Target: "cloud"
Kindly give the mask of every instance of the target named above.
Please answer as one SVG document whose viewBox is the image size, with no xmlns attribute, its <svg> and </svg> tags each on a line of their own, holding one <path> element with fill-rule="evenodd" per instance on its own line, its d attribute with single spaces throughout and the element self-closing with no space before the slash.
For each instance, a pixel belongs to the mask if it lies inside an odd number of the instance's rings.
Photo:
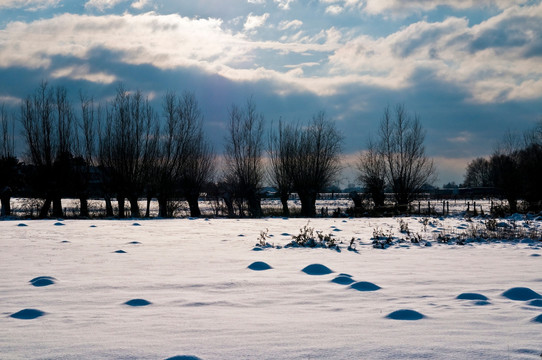
<svg viewBox="0 0 542 360">
<path fill-rule="evenodd" d="M 265 4 L 266 0 L 246 0 L 249 2 L 247 3 L 256 4 Z"/>
<path fill-rule="evenodd" d="M 262 15 L 253 15 L 251 12 L 247 17 L 247 19 L 244 25 L 244 29 L 247 30 L 253 30 L 259 27 L 263 26 L 269 17 L 269 13 L 266 13 Z"/>
<path fill-rule="evenodd" d="M 89 9 L 90 8 L 94 8 L 98 10 L 103 12 L 105 10 L 113 7 L 122 2 L 128 1 L 126 0 L 90 0 L 85 3 L 85 8 Z"/>
<path fill-rule="evenodd" d="M 2 0 L 0 3 L 0 9 L 5 8 L 23 8 L 29 11 L 34 11 L 43 9 L 57 6 L 61 0 Z"/>
<path fill-rule="evenodd" d="M 370 14 L 392 14 L 396 16 L 404 16 L 410 13 L 423 11 L 426 12 L 441 7 L 448 7 L 454 9 L 467 9 L 487 7 L 494 7 L 498 9 L 505 9 L 513 5 L 527 4 L 530 0 L 518 0 L 514 1 L 504 0 L 456 0 L 452 1 L 448 0 L 411 0 L 407 1 L 399 0 L 366 0 L 364 11 Z M 361 3 L 361 0 L 350 0 L 351 3 Z"/>
<path fill-rule="evenodd" d="M 90 81 L 107 83 L 115 73 L 90 68 L 85 72 L 80 62 L 67 63 L 60 67 L 52 65 L 57 58 L 85 60 L 94 49 L 109 50 L 117 62 L 132 65 L 148 65 L 161 69 L 197 69 L 206 73 L 222 76 L 232 81 L 251 82 L 266 81 L 280 95 L 305 92 L 323 96 L 330 96 L 351 91 L 355 88 L 372 88 L 400 90 L 418 87 L 420 74 L 434 78 L 467 95 L 472 103 L 488 103 L 535 99 L 540 97 L 542 86 L 542 70 L 539 53 L 542 48 L 542 28 L 538 25 L 542 18 L 542 3 L 534 6 L 517 6 L 509 8 L 481 23 L 471 26 L 466 18 L 450 17 L 438 22 L 418 21 L 386 36 L 375 37 L 333 27 L 311 34 L 300 31 L 282 34 L 278 40 L 259 40 L 255 31 L 265 25 L 270 17 L 269 13 L 258 15 L 249 14 L 244 23 L 244 31 L 236 32 L 228 28 L 220 18 L 188 18 L 176 14 L 162 15 L 154 13 L 92 16 L 86 15 L 64 14 L 27 23 L 11 21 L 0 33 L 0 67 L 18 66 L 34 69 L 46 69 L 51 73 L 71 78 L 84 78 Z M 277 29 L 282 31 L 299 29 L 304 23 L 300 20 L 278 22 Z M 326 4 L 334 4 L 333 0 L 326 0 Z M 338 0 L 337 4 L 348 4 L 344 1 Z"/>
<path fill-rule="evenodd" d="M 287 21 L 285 20 L 280 22 L 278 26 L 278 29 L 281 30 L 288 30 L 290 29 L 295 30 L 299 28 L 303 25 L 303 22 L 300 20 L 295 19 L 297 20 Z"/>
<path fill-rule="evenodd" d="M 448 137 L 446 140 L 449 142 L 454 143 L 467 143 L 472 140 L 473 135 L 470 132 L 466 131 L 462 131 L 456 136 L 452 137 Z"/>
<path fill-rule="evenodd" d="M 296 0 L 273 0 L 278 6 L 281 9 L 286 10 L 290 9 L 290 3 L 292 3 Z"/>
<path fill-rule="evenodd" d="M 343 12 L 344 10 L 344 8 L 338 5 L 331 5 L 326 8 L 325 12 L 333 15 L 337 15 Z"/>
<path fill-rule="evenodd" d="M 96 83 L 105 84 L 109 84 L 113 83 L 118 80 L 116 76 L 108 74 L 104 72 L 93 72 L 90 70 L 88 65 L 84 65 L 80 66 L 71 66 L 62 68 L 55 70 L 51 73 L 51 78 L 69 78 L 73 80 L 83 80 Z"/>
<path fill-rule="evenodd" d="M 541 85 L 542 77 L 542 68 L 539 56 L 533 56 L 541 46 L 542 29 L 539 25 L 542 20 L 542 3 L 528 7 L 512 7 L 477 25 L 469 26 L 467 19 L 450 17 L 440 22 L 417 22 L 385 37 L 377 38 L 361 35 L 346 42 L 329 57 L 330 72 L 336 74 L 356 74 L 377 85 L 399 89 L 414 86 L 414 75 L 421 70 L 428 70 L 436 77 L 464 89 L 471 94 L 471 101 L 483 103 L 511 101 L 534 98 Z"/>
<path fill-rule="evenodd" d="M 140 10 L 142 9 L 149 4 L 149 0 L 136 0 L 138 1 L 134 1 L 131 5 L 131 7 Z"/>
</svg>

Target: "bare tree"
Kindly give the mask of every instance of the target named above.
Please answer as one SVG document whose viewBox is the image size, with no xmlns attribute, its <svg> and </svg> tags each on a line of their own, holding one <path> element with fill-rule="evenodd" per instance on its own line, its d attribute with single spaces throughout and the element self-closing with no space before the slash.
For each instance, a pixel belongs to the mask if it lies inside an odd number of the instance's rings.
<svg viewBox="0 0 542 360">
<path fill-rule="evenodd" d="M 49 88 L 46 82 L 42 82 L 34 94 L 26 98 L 21 105 L 21 117 L 27 148 L 27 156 L 36 169 L 35 186 L 40 194 L 45 194 L 45 201 L 38 215 L 42 218 L 48 215 L 51 203 L 53 204 L 53 216 L 59 217 L 63 215 L 61 201 L 63 194 L 69 191 L 70 185 L 74 138 L 74 116 L 71 104 L 68 99 L 66 89 L 62 87 Z"/>
<path fill-rule="evenodd" d="M 247 201 L 249 213 L 253 217 L 258 217 L 262 216 L 261 202 L 261 196 L 260 192 L 262 184 L 264 173 L 263 161 L 262 157 L 264 149 L 263 135 L 264 127 L 264 116 L 256 112 L 256 107 L 252 99 L 248 99 L 245 108 L 241 109 L 235 105 L 232 106 L 229 113 L 229 125 L 228 129 L 229 133 L 226 139 L 225 153 L 226 167 L 226 178 L 235 181 L 235 186 L 240 197 Z"/>
<path fill-rule="evenodd" d="M 519 166 L 518 153 L 516 152 L 509 154 L 496 151 L 491 157 L 490 161 L 491 175 L 494 186 L 498 188 L 503 195 L 508 201 L 511 212 L 516 212 L 518 199 L 520 198 L 521 192 L 521 175 L 519 171 Z"/>
<path fill-rule="evenodd" d="M 145 185 L 149 179 L 150 172 L 149 170 L 156 160 L 158 133 L 156 116 L 148 100 L 144 99 L 142 94 L 139 90 L 133 94 L 128 93 L 123 87 L 119 86 L 116 97 L 107 108 L 105 122 L 100 132 L 100 149 L 99 154 L 100 164 L 110 180 L 110 185 L 116 194 L 119 208 L 119 217 L 125 217 L 125 200 L 129 199 L 131 216 L 136 217 L 141 216 L 138 201 L 144 190 Z"/>
<path fill-rule="evenodd" d="M 383 207 L 385 203 L 386 171 L 386 165 L 384 156 L 379 150 L 377 146 L 373 141 L 369 140 L 367 150 L 361 153 L 358 162 L 359 179 L 364 186 L 366 192 L 370 194 L 375 207 Z"/>
<path fill-rule="evenodd" d="M 466 172 L 463 185 L 469 187 L 489 187 L 493 185 L 491 175 L 491 166 L 490 161 L 483 157 L 479 157 L 472 160 L 467 166 Z"/>
<path fill-rule="evenodd" d="M 293 155 L 291 152 L 293 143 L 291 141 L 287 141 L 287 137 L 291 135 L 291 128 L 287 127 L 285 128 L 281 120 L 279 120 L 277 132 L 271 131 L 270 134 L 268 152 L 270 161 L 269 174 L 268 174 L 272 184 L 276 187 L 281 201 L 283 216 L 289 216 L 290 214 L 288 204 L 288 200 L 291 194 L 293 187 L 291 178 L 289 174 L 290 162 Z"/>
<path fill-rule="evenodd" d="M 435 177 L 435 168 L 432 160 L 425 155 L 425 148 L 423 144 L 425 135 L 418 117 L 409 115 L 403 105 L 397 105 L 393 112 L 387 106 L 379 129 L 379 150 L 384 158 L 386 166 L 386 178 L 394 193 L 395 199 L 400 209 L 405 210 L 409 203 L 413 201 L 424 185 L 433 182 Z"/>
<path fill-rule="evenodd" d="M 11 216 L 11 210 L 10 201 L 14 188 L 19 182 L 17 174 L 19 162 L 14 153 L 14 122 L 12 118 L 8 116 L 4 103 L 0 107 L 0 190 L 1 216 Z"/>
<path fill-rule="evenodd" d="M 101 111 L 100 107 L 95 105 L 93 98 L 80 93 L 80 98 L 81 116 L 78 125 L 78 135 L 79 140 L 74 159 L 74 182 L 75 194 L 80 201 L 80 217 L 89 217 L 88 201 L 90 189 L 90 182 L 92 175 L 92 170 L 96 168 L 97 147 L 96 142 L 97 132 L 96 128 L 100 122 L 100 117 Z"/>
<path fill-rule="evenodd" d="M 210 178 L 213 166 L 213 160 L 212 151 L 204 136 L 202 128 L 202 116 L 196 99 L 193 93 L 186 92 L 180 98 L 173 93 L 167 93 L 164 99 L 164 112 L 166 120 L 161 136 L 159 155 L 156 163 L 157 179 L 156 190 L 158 194 L 159 210 L 159 216 L 169 217 L 173 215 L 169 203 L 177 192 L 183 195 L 189 204 L 191 216 L 196 217 L 201 216 L 198 202 L 200 193 L 203 186 Z"/>
<path fill-rule="evenodd" d="M 342 136 L 335 127 L 334 122 L 327 118 L 324 112 L 320 112 L 315 115 L 307 126 L 285 127 L 282 137 L 287 145 L 283 146 L 290 155 L 286 162 L 289 176 L 294 190 L 298 195 L 302 204 L 301 216 L 312 217 L 316 216 L 316 200 L 319 193 L 329 186 L 340 170 L 340 159 L 342 140 Z"/>
</svg>

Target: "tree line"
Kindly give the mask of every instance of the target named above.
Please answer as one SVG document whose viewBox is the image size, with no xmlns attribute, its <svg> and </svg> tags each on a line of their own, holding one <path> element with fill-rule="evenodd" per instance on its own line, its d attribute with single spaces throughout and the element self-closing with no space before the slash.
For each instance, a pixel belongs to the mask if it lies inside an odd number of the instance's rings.
<svg viewBox="0 0 542 360">
<path fill-rule="evenodd" d="M 303 205 L 302 216 L 316 215 L 315 203 L 317 194 L 330 185 L 340 168 L 342 137 L 331 120 L 322 111 L 308 121 L 292 125 L 280 125 L 278 130 L 266 132 L 264 115 L 257 111 L 254 101 L 249 98 L 244 106 L 232 105 L 228 112 L 228 131 L 225 141 L 222 171 L 218 171 L 219 165 L 218 157 L 203 130 L 203 116 L 195 95 L 189 91 L 179 95 L 171 91 L 163 97 L 161 110 L 157 111 L 140 91 L 130 92 L 120 84 L 113 99 L 105 103 L 98 103 L 91 97 L 80 92 L 77 106 L 71 100 L 65 87 L 50 87 L 47 82 L 43 82 L 21 102 L 18 111 L 10 116 L 3 105 L 0 109 L 1 130 L 0 145 L 0 188 L 3 216 L 11 215 L 10 200 L 14 193 L 43 200 L 38 216 L 42 218 L 49 216 L 63 217 L 62 198 L 73 197 L 80 200 L 80 217 L 89 217 L 88 200 L 96 195 L 105 200 L 106 216 L 139 217 L 144 213 L 139 207 L 139 199 L 147 198 L 145 217 L 149 215 L 150 199 L 157 198 L 160 217 L 172 217 L 175 202 L 181 198 L 188 202 L 191 216 L 201 216 L 198 200 L 203 190 L 217 192 L 226 205 L 230 216 L 262 216 L 261 203 L 263 182 L 267 179 L 285 193 L 298 192 Z M 15 121 L 20 121 L 25 150 L 21 162 L 15 154 Z M 117 213 L 113 213 L 112 201 L 117 201 Z M 267 167 L 267 158 L 271 158 L 271 166 Z"/>
<path fill-rule="evenodd" d="M 15 192 L 24 196 L 42 199 L 38 217 L 63 217 L 62 199 L 68 197 L 80 200 L 80 217 L 89 217 L 88 201 L 92 197 L 104 198 L 106 217 L 149 216 L 151 199 L 157 199 L 160 217 L 173 217 L 177 199 L 186 200 L 192 217 L 202 216 L 198 201 L 202 192 L 213 193 L 223 201 L 230 216 L 262 217 L 262 186 L 266 181 L 276 188 L 284 216 L 289 216 L 288 199 L 295 192 L 301 201 L 301 216 L 315 217 L 317 196 L 335 181 L 340 172 L 343 137 L 332 120 L 322 111 L 316 113 L 307 121 L 287 122 L 280 119 L 266 132 L 264 115 L 259 112 L 251 97 L 241 106 L 234 104 L 227 111 L 227 132 L 221 165 L 203 130 L 203 116 L 195 95 L 187 91 L 180 95 L 170 91 L 163 96 L 161 109 L 157 111 L 140 91 L 129 91 L 119 84 L 113 99 L 100 104 L 80 91 L 76 106 L 71 100 L 66 88 L 42 82 L 33 92 L 21 101 L 18 112 L 9 117 L 3 105 L 0 109 L 1 122 L 0 187 L 3 215 L 11 215 L 10 198 Z M 368 141 L 367 150 L 360 154 L 358 165 L 359 179 L 372 199 L 376 209 L 384 206 L 385 191 L 391 188 L 398 211 L 405 211 L 425 185 L 434 180 L 435 170 L 432 160 L 425 155 L 424 141 L 425 135 L 418 116 L 409 114 L 401 104 L 394 108 L 386 107 L 376 137 Z M 25 148 L 22 163 L 14 154 L 14 121 L 20 121 Z M 146 198 L 146 209 L 140 209 L 138 201 Z M 355 194 L 352 199 L 358 206 L 360 196 Z M 114 214 L 113 200 L 118 203 Z"/>
<path fill-rule="evenodd" d="M 479 157 L 472 160 L 467 166 L 463 186 L 469 187 L 492 188 L 508 202 L 508 208 L 504 211 L 514 213 L 519 210 L 530 211 L 540 211 L 542 207 L 542 188 L 541 184 L 542 174 L 542 122 L 520 136 L 508 132 L 490 157 Z M 519 200 L 524 200 L 524 209 L 519 209 Z"/>
<path fill-rule="evenodd" d="M 2 215 L 10 215 L 10 198 L 15 192 L 43 200 L 38 217 L 62 216 L 62 199 L 68 197 L 80 199 L 80 217 L 89 217 L 88 201 L 91 196 L 105 199 L 107 217 L 143 216 L 138 201 L 146 197 L 147 203 L 144 215 L 149 216 L 150 199 L 157 198 L 160 217 L 172 217 L 177 199 L 187 200 L 192 217 L 201 216 L 198 200 L 202 191 L 213 192 L 222 199 L 230 216 L 262 217 L 261 190 L 266 180 L 275 187 L 282 204 L 282 214 L 289 217 L 288 199 L 295 192 L 301 201 L 301 216 L 316 216 L 316 200 L 319 194 L 335 180 L 340 172 L 343 137 L 332 120 L 322 111 L 315 113 L 309 121 L 286 122 L 281 119 L 266 132 L 264 115 L 259 113 L 253 100 L 249 98 L 243 106 L 233 105 L 228 109 L 223 165 L 219 167 L 217 156 L 203 131 L 203 115 L 194 94 L 187 91 L 181 95 L 169 91 L 163 98 L 161 111 L 156 111 L 140 91 L 130 92 L 119 84 L 114 98 L 106 103 L 98 103 L 91 97 L 80 92 L 77 107 L 71 100 L 65 87 L 50 87 L 47 82 L 43 82 L 21 102 L 18 113 L 10 117 L 4 107 L 0 108 L 1 123 L 0 184 Z M 402 105 L 392 110 L 386 108 L 376 141 L 369 141 L 368 151 L 361 153 L 358 168 L 361 180 L 377 207 L 384 205 L 384 189 L 390 185 L 400 206 L 406 207 L 434 174 L 433 162 L 425 156 L 423 144 L 425 134 L 418 118 L 407 113 Z M 14 119 L 20 121 L 25 147 L 22 163 L 14 153 Z M 113 212 L 112 201 L 117 201 L 117 213 Z"/>
</svg>

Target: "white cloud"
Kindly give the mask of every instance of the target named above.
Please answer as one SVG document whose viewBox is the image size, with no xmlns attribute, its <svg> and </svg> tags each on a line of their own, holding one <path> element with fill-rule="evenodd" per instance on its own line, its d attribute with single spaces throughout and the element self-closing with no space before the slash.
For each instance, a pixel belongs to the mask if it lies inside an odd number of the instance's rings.
<svg viewBox="0 0 542 360">
<path fill-rule="evenodd" d="M 525 4 L 529 2 L 529 0 L 517 0 L 513 1 L 505 0 L 424 0 L 411 0 L 407 1 L 401 0 L 366 0 L 365 11 L 371 14 L 393 13 L 395 15 L 406 15 L 411 12 L 432 10 L 438 7 L 443 6 L 458 9 L 465 9 L 487 7 L 495 7 L 500 9 L 504 9 L 516 5 Z M 349 0 L 350 3 L 361 3 L 361 0 Z"/>
<path fill-rule="evenodd" d="M 202 71 L 223 76 L 233 81 L 270 81 L 282 92 L 302 91 L 323 95 L 336 94 L 354 86 L 393 89 L 405 89 L 418 83 L 420 74 L 427 74 L 435 80 L 464 90 L 476 102 L 493 102 L 539 98 L 542 91 L 542 29 L 539 24 L 542 17 L 542 4 L 534 6 L 510 8 L 482 23 L 470 27 L 467 19 L 450 17 L 440 22 L 417 22 L 385 37 L 376 38 L 366 35 L 352 35 L 333 28 L 323 30 L 317 34 L 295 31 L 304 24 L 299 20 L 280 22 L 276 28 L 282 31 L 274 41 L 258 41 L 244 31 L 237 33 L 228 30 L 220 19 L 193 19 L 176 15 L 160 15 L 153 13 L 96 16 L 65 14 L 28 23 L 10 22 L 0 33 L 0 67 L 20 66 L 37 69 L 48 69 L 51 75 L 101 82 L 113 81 L 114 73 L 82 67 L 67 62 L 62 69 L 54 68 L 53 58 L 88 60 L 96 49 L 109 51 L 117 56 L 115 60 L 132 65 L 148 64 L 160 69 L 196 68 Z M 245 30 L 251 32 L 266 24 L 270 15 L 249 15 L 244 25 Z M 268 61 L 271 55 L 276 61 Z"/>
<path fill-rule="evenodd" d="M 337 15 L 343 12 L 344 10 L 345 9 L 341 6 L 337 5 L 331 5 L 326 8 L 325 12 L 333 15 Z"/>
<path fill-rule="evenodd" d="M 60 78 L 64 77 L 69 78 L 75 80 L 85 80 L 91 82 L 105 84 L 110 84 L 118 80 L 114 75 L 108 74 L 104 72 L 91 72 L 88 66 L 84 65 L 85 66 L 72 66 L 59 69 L 56 70 L 51 73 L 51 78 Z"/>
<path fill-rule="evenodd" d="M 56 6 L 59 4 L 60 0 L 0 0 L 0 9 L 5 8 L 23 8 L 30 11 L 33 11 Z"/>
<path fill-rule="evenodd" d="M 278 6 L 280 8 L 284 10 L 288 10 L 290 7 L 290 3 L 294 2 L 296 0 L 274 0 L 274 1 Z"/>
<path fill-rule="evenodd" d="M 142 9 L 149 4 L 149 0 L 136 0 L 138 1 L 134 1 L 131 5 L 131 7 L 140 10 Z"/>
<path fill-rule="evenodd" d="M 269 17 L 269 13 L 266 13 L 262 15 L 253 15 L 251 12 L 247 17 L 247 19 L 244 25 L 244 29 L 247 30 L 253 30 L 259 27 L 263 26 Z"/>
<path fill-rule="evenodd" d="M 292 29 L 290 30 L 295 30 L 299 28 L 303 25 L 303 22 L 299 20 L 295 19 L 297 20 L 287 21 L 285 20 L 280 22 L 278 26 L 278 29 L 281 30 L 287 30 Z"/>
<path fill-rule="evenodd" d="M 256 4 L 265 4 L 266 0 L 246 0 L 249 2 L 247 3 Z"/>
<path fill-rule="evenodd" d="M 22 99 L 17 97 L 6 95 L 0 95 L 0 107 L 2 104 L 6 104 L 15 105 L 20 104 L 20 103 Z"/>
<path fill-rule="evenodd" d="M 85 3 L 85 8 L 89 9 L 90 8 L 95 8 L 100 11 L 104 11 L 105 10 L 113 7 L 122 2 L 127 1 L 125 0 L 90 0 Z"/>
<path fill-rule="evenodd" d="M 470 94 L 473 102 L 498 102 L 534 98 L 536 90 L 540 88 L 542 82 L 541 47 L 542 29 L 539 25 L 542 18 L 542 4 L 530 7 L 513 7 L 480 24 L 470 27 L 466 19 L 449 18 L 441 22 L 431 23 L 420 21 L 386 37 L 376 39 L 368 36 L 360 36 L 347 42 L 330 57 L 331 74 L 356 74 L 375 84 L 391 88 L 405 88 L 414 84 L 418 80 L 414 77 L 421 71 L 430 72 L 437 79 L 460 87 Z M 538 55 L 529 56 L 525 54 L 538 52 Z"/>
</svg>

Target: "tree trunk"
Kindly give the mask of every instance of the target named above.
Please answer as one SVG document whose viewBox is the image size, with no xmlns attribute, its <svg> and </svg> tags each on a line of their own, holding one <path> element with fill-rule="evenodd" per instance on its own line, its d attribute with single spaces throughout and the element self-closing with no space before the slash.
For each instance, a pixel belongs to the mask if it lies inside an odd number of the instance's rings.
<svg viewBox="0 0 542 360">
<path fill-rule="evenodd" d="M 150 196 L 147 196 L 147 201 L 146 206 L 145 217 L 148 218 L 150 217 L 150 205 L 152 200 L 152 196 L 148 195 Z"/>
<path fill-rule="evenodd" d="M 129 199 L 130 205 L 131 217 L 138 218 L 140 217 L 140 211 L 138 201 L 138 197 L 136 196 L 131 196 Z"/>
<path fill-rule="evenodd" d="M 199 200 L 199 193 L 196 192 L 192 193 L 186 194 L 186 199 L 189 205 L 190 212 L 190 216 L 193 217 L 201 217 L 201 213 L 198 200 Z"/>
<path fill-rule="evenodd" d="M 168 210 L 168 198 L 164 196 L 158 196 L 159 211 L 159 215 L 158 216 L 162 218 L 167 218 L 169 217 Z"/>
<path fill-rule="evenodd" d="M 124 218 L 125 216 L 125 197 L 121 195 L 117 195 L 118 209 L 118 217 L 120 218 Z"/>
<path fill-rule="evenodd" d="M 53 201 L 49 198 L 46 198 L 40 209 L 38 217 L 41 219 L 47 218 L 51 207 L 51 201 Z"/>
<path fill-rule="evenodd" d="M 317 193 L 307 192 L 303 192 L 299 193 L 298 191 L 298 193 L 301 203 L 301 215 L 304 217 L 315 217 L 316 215 L 316 208 L 315 204 L 317 195 Z"/>
<path fill-rule="evenodd" d="M 81 196 L 79 200 L 80 200 L 80 217 L 87 218 L 89 217 L 88 200 L 86 196 Z"/>
<path fill-rule="evenodd" d="M 52 202 L 53 206 L 53 216 L 58 218 L 62 218 L 64 216 L 63 213 L 62 205 L 60 196 L 56 196 L 56 194 L 53 198 Z"/>
<path fill-rule="evenodd" d="M 231 218 L 235 216 L 234 211 L 234 209 L 232 195 L 230 192 L 226 192 L 223 194 L 223 198 L 227 208 L 228 212 L 228 218 L 229 216 Z"/>
<path fill-rule="evenodd" d="M 280 198 L 282 205 L 282 210 L 283 216 L 288 217 L 290 216 L 290 213 L 288 205 L 289 193 L 285 192 L 283 193 L 281 193 Z"/>
<path fill-rule="evenodd" d="M 254 218 L 258 218 L 263 216 L 263 212 L 261 206 L 261 200 L 259 195 L 255 192 L 252 192 L 248 197 L 248 204 L 249 210 L 248 208 L 250 215 Z"/>
<path fill-rule="evenodd" d="M 104 198 L 106 206 L 106 217 L 112 217 L 114 216 L 112 204 L 111 199 L 109 195 L 105 195 Z"/>
<path fill-rule="evenodd" d="M 8 195 L 3 195 L 1 198 L 1 208 L 2 206 L 1 212 L 1 216 L 9 216 L 11 215 L 10 200 L 10 196 Z"/>
<path fill-rule="evenodd" d="M 511 214 L 512 213 L 516 213 L 517 211 L 517 199 L 513 198 L 508 198 L 507 200 L 509 204 Z"/>
</svg>

